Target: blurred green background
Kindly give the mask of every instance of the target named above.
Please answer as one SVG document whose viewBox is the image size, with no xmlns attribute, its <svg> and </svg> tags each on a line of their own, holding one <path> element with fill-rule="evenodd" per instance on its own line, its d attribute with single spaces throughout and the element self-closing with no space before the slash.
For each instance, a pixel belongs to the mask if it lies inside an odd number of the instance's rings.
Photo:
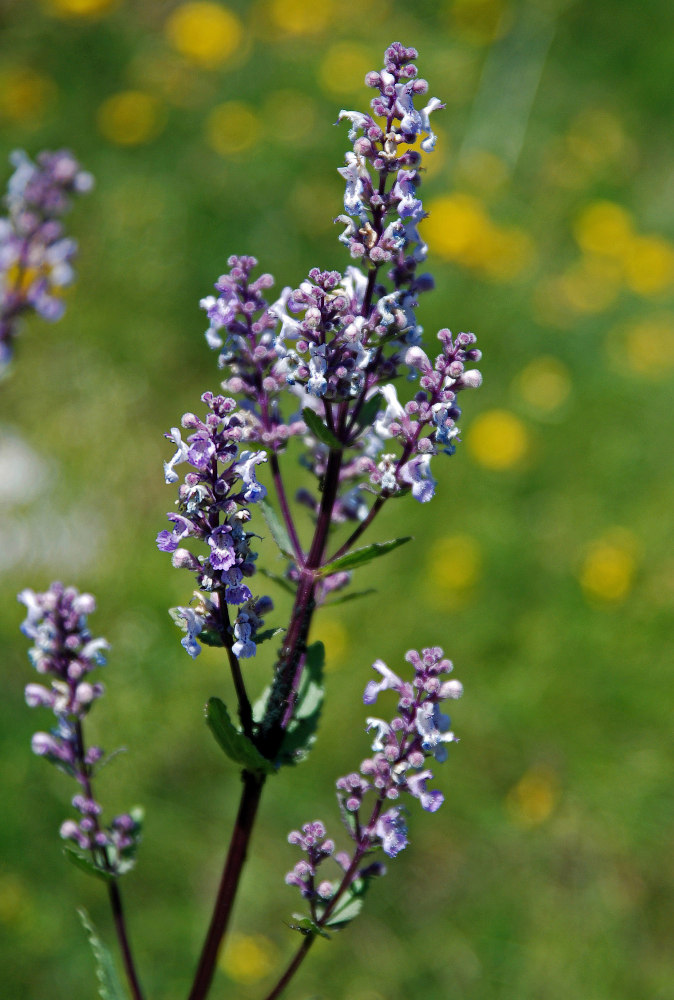
<svg viewBox="0 0 674 1000">
<path fill-rule="evenodd" d="M 205 728 L 201 710 L 207 695 L 231 697 L 226 668 L 216 650 L 189 661 L 166 609 L 189 598 L 190 583 L 154 545 L 175 497 L 160 469 L 171 448 L 161 435 L 219 379 L 198 306 L 232 252 L 253 253 L 282 286 L 297 285 L 311 266 L 342 269 L 349 262 L 331 220 L 340 212 L 346 127 L 332 127 L 340 108 L 364 108 L 371 95 L 361 82 L 394 38 L 420 49 L 419 70 L 448 108 L 433 117 L 441 135 L 421 192 L 431 216 L 424 226 L 438 289 L 421 300 L 420 315 L 429 339 L 440 326 L 476 331 L 483 354 L 484 387 L 464 397 L 463 443 L 452 460 L 435 459 L 439 487 L 433 504 L 396 503 L 379 518 L 370 540 L 412 532 L 417 541 L 359 572 L 358 586 L 378 586 L 377 596 L 321 612 L 314 635 L 329 644 L 328 705 L 313 757 L 268 785 L 229 949 L 222 959 L 213 997 L 262 998 L 300 941 L 284 924 L 298 903 L 282 877 L 296 857 L 284 838 L 289 829 L 319 816 L 339 835 L 332 782 L 366 755 L 361 694 L 375 656 L 398 669 L 407 648 L 441 643 L 467 690 L 452 715 L 460 741 L 437 779 L 448 800 L 438 815 L 411 813 L 410 845 L 367 899 L 366 915 L 331 943 L 320 941 L 287 996 L 350 1000 L 626 1000 L 674 997 L 671 652 L 674 591 L 672 416 L 674 361 L 673 11 L 668 0 L 446 0 L 276 0 L 181 3 L 151 0 L 3 0 L 0 95 L 3 150 L 71 147 L 98 181 L 67 222 L 80 244 L 79 277 L 62 323 L 28 322 L 0 397 L 0 608 L 5 684 L 1 714 L 0 955 L 3 997 L 60 1000 L 94 997 L 93 966 L 74 908 L 82 902 L 111 940 L 104 892 L 63 860 L 57 834 L 72 792 L 64 778 L 29 753 L 30 734 L 48 719 L 23 704 L 23 684 L 31 678 L 15 592 L 60 578 L 98 595 L 93 631 L 111 639 L 106 698 L 91 719 L 92 734 L 108 748 L 129 748 L 99 779 L 99 796 L 112 811 L 143 802 L 148 824 L 138 868 L 125 884 L 131 930 L 150 1000 L 183 998 L 210 908 L 239 785 Z M 253 690 L 267 682 L 273 648 L 268 644 L 246 668 Z M 272 623 L 283 624 L 285 597 L 278 594 Z"/>
</svg>

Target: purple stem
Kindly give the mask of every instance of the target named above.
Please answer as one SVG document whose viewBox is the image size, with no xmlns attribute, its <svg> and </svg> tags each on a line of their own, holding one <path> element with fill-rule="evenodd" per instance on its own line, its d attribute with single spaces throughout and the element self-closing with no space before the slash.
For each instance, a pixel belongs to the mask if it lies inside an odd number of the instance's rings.
<svg viewBox="0 0 674 1000">
<path fill-rule="evenodd" d="M 270 462 L 273 480 L 280 508 L 298 563 L 300 567 L 304 564 L 304 554 L 301 545 L 289 507 L 283 483 L 277 454 L 275 452 L 270 455 Z"/>
<path fill-rule="evenodd" d="M 246 857 L 261 795 L 266 776 L 243 771 L 242 778 L 244 787 L 228 852 L 220 883 L 212 916 L 188 1000 L 204 1000 L 210 988 L 214 974 L 220 945 L 226 931 Z"/>
</svg>

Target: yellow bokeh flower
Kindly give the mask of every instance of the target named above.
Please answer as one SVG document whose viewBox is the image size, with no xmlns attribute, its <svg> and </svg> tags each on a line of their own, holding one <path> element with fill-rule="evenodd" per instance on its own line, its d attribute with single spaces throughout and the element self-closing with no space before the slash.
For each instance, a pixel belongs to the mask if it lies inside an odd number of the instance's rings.
<svg viewBox="0 0 674 1000">
<path fill-rule="evenodd" d="M 243 37 L 243 26 L 237 15 L 228 8 L 210 0 L 193 0 L 176 8 L 167 19 L 165 26 L 166 36 L 175 49 L 188 59 L 206 68 L 213 68 L 219 66 L 228 60 L 241 45 Z"/>
<path fill-rule="evenodd" d="M 638 374 L 657 380 L 667 378 L 674 369 L 674 314 L 667 312 L 640 319 L 610 338 L 609 350 L 616 367 L 626 375 Z"/>
<path fill-rule="evenodd" d="M 674 246 L 663 237 L 655 235 L 639 236 L 633 239 L 627 248 L 624 256 L 625 278 L 628 287 L 638 294 L 645 296 L 657 295 L 671 289 L 674 284 Z"/>
<path fill-rule="evenodd" d="M 632 588 L 636 567 L 636 539 L 630 533 L 623 530 L 616 530 L 589 544 L 579 574 L 580 583 L 586 598 L 605 604 L 617 604 L 625 600 Z"/>
<path fill-rule="evenodd" d="M 559 291 L 566 305 L 576 313 L 593 314 L 601 312 L 613 305 L 620 293 L 622 269 L 619 263 L 606 257 L 584 255 L 556 279 Z"/>
<path fill-rule="evenodd" d="M 559 800 L 559 783 L 556 774 L 548 768 L 540 767 L 531 767 L 508 793 L 506 799 L 506 807 L 512 821 L 517 825 L 523 827 L 533 827 L 545 821 L 551 815 Z"/>
<path fill-rule="evenodd" d="M 356 42 L 346 41 L 341 41 L 328 48 L 319 66 L 318 77 L 323 89 L 329 93 L 338 95 L 349 94 L 363 90 L 365 76 L 372 68 L 376 61 L 370 49 Z"/>
<path fill-rule="evenodd" d="M 469 429 L 467 439 L 467 447 L 474 460 L 486 468 L 497 470 L 504 470 L 518 465 L 526 456 L 530 447 L 529 433 L 523 422 L 511 412 L 503 409 L 493 409 L 480 414 L 474 419 Z"/>
<path fill-rule="evenodd" d="M 270 0 L 269 7 L 269 14 L 275 28 L 279 29 L 283 34 L 299 36 L 311 35 L 322 32 L 330 23 L 337 9 L 334 0 L 323 0 L 319 3 L 314 0 Z"/>
<path fill-rule="evenodd" d="M 57 94 L 56 84 L 49 78 L 28 67 L 15 67 L 0 72 L 0 119 L 8 120 L 26 125 L 38 121 Z"/>
<path fill-rule="evenodd" d="M 532 262 L 534 255 L 533 241 L 523 230 L 513 226 L 498 226 L 490 218 L 482 202 L 473 195 L 458 192 L 433 200 L 429 206 L 429 216 L 422 224 L 422 236 L 441 257 L 477 270 L 498 281 L 509 281 L 519 276 Z"/>
<path fill-rule="evenodd" d="M 516 394 L 528 407 L 540 414 L 547 415 L 559 409 L 568 399 L 571 389 L 571 378 L 568 368 L 556 358 L 549 356 L 541 356 L 531 361 L 513 381 L 513 388 Z"/>
<path fill-rule="evenodd" d="M 316 633 L 318 639 L 324 644 L 326 651 L 326 661 L 325 668 L 327 672 L 335 669 L 348 649 L 348 635 L 345 627 L 338 619 L 324 618 L 319 618 Z"/>
<path fill-rule="evenodd" d="M 143 91 L 127 90 L 113 95 L 104 101 L 97 111 L 97 124 L 102 135 L 109 141 L 117 145 L 128 146 L 140 145 L 149 142 L 157 136 L 163 127 L 164 119 L 161 102 L 154 96 Z"/>
<path fill-rule="evenodd" d="M 91 18 L 101 16 L 117 6 L 119 0 L 42 0 L 43 4 L 47 11 L 58 16 L 69 17 L 87 17 Z"/>
<path fill-rule="evenodd" d="M 621 257 L 628 249 L 634 234 L 632 217 L 626 209 L 615 203 L 607 201 L 596 201 L 585 207 L 575 221 L 573 228 L 575 238 L 582 249 L 591 254 L 602 254 L 612 257 Z"/>
<path fill-rule="evenodd" d="M 206 122 L 206 135 L 209 145 L 218 153 L 223 156 L 235 155 L 248 149 L 256 143 L 261 133 L 261 124 L 257 115 L 248 105 L 235 101 L 220 104 L 211 110 Z"/>
<path fill-rule="evenodd" d="M 458 607 L 466 603 L 481 575 L 483 558 L 479 543 L 471 536 L 464 534 L 455 534 L 443 537 L 435 541 L 429 555 L 426 576 L 428 597 L 433 605 Z"/>
<path fill-rule="evenodd" d="M 482 149 L 471 149 L 462 154 L 456 170 L 456 181 L 463 187 L 470 188 L 482 196 L 489 197 L 501 191 L 506 185 L 510 177 L 510 172 L 506 163 L 499 157 L 493 153 Z"/>
<path fill-rule="evenodd" d="M 276 965 L 278 958 L 278 950 L 275 944 L 266 936 L 259 934 L 250 935 L 238 934 L 232 934 L 219 962 L 220 968 L 234 981 L 241 984 L 253 984 L 268 975 Z"/>
</svg>

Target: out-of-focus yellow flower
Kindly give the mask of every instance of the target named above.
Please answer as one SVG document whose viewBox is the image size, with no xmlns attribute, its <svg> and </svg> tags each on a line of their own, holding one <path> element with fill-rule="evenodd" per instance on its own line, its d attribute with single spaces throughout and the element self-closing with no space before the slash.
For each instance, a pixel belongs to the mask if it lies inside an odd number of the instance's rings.
<svg viewBox="0 0 674 1000">
<path fill-rule="evenodd" d="M 128 90 L 113 95 L 104 101 L 97 111 L 97 123 L 100 131 L 107 140 L 118 145 L 131 146 L 147 143 L 158 135 L 164 125 L 162 103 L 151 94 L 135 90 Z"/>
<path fill-rule="evenodd" d="M 252 984 L 268 975 L 275 965 L 278 958 L 278 950 L 275 944 L 266 936 L 259 934 L 250 935 L 232 934 L 219 962 L 220 968 L 235 982 L 243 984 Z"/>
<path fill-rule="evenodd" d="M 501 409 L 494 409 L 479 414 L 473 421 L 468 431 L 467 442 L 468 449 L 475 461 L 487 468 L 495 470 L 504 470 L 515 466 L 523 460 L 530 448 L 529 434 L 525 425 L 519 418 L 509 411 Z"/>
<path fill-rule="evenodd" d="M 129 66 L 129 77 L 138 88 L 147 90 L 159 96 L 168 102 L 181 108 L 193 108 L 206 104 L 212 104 L 215 98 L 216 80 L 210 76 L 194 72 L 194 67 L 176 52 L 166 49 L 152 53 L 141 51 Z"/>
<path fill-rule="evenodd" d="M 42 0 L 43 4 L 48 11 L 59 16 L 70 17 L 96 17 L 105 14 L 118 4 L 119 0 Z"/>
<path fill-rule="evenodd" d="M 456 33 L 475 44 L 486 45 L 498 38 L 507 30 L 511 22 L 505 0 L 453 0 L 450 6 L 451 23 Z"/>
<path fill-rule="evenodd" d="M 479 543 L 471 536 L 463 534 L 456 534 L 438 539 L 434 544 L 428 559 L 427 589 L 429 597 L 433 604 L 440 605 L 450 604 L 455 607 L 465 603 L 478 580 L 482 570 L 482 553 Z"/>
<path fill-rule="evenodd" d="M 561 407 L 568 399 L 571 389 L 571 380 L 568 368 L 555 357 L 541 356 L 531 361 L 514 380 L 513 387 L 518 397 L 533 410 L 544 415 L 548 415 Z"/>
<path fill-rule="evenodd" d="M 588 599 L 607 604 L 618 604 L 626 598 L 631 590 L 636 569 L 636 556 L 637 542 L 633 535 L 623 529 L 615 529 L 589 545 L 581 567 L 579 577 L 581 586 L 585 595 Z"/>
<path fill-rule="evenodd" d="M 657 295 L 670 289 L 674 283 L 674 248 L 670 242 L 661 236 L 652 235 L 648 236 L 638 236 L 631 241 L 624 255 L 625 279 L 629 288 L 638 294 L 645 296 Z"/>
<path fill-rule="evenodd" d="M 329 93 L 339 95 L 357 93 L 363 90 L 365 74 L 373 68 L 377 60 L 370 49 L 357 42 L 343 41 L 335 44 L 327 50 L 320 64 L 318 75 L 323 89 Z"/>
<path fill-rule="evenodd" d="M 544 822 L 551 815 L 559 800 L 559 784 L 557 776 L 551 769 L 542 767 L 531 767 L 508 793 L 506 799 L 506 808 L 513 822 L 520 827 L 532 827 Z"/>
<path fill-rule="evenodd" d="M 228 8 L 210 0 L 193 0 L 176 8 L 167 19 L 165 26 L 165 33 L 170 43 L 185 57 L 198 64 L 207 68 L 213 68 L 219 66 L 228 60 L 242 43 L 243 27 L 237 15 Z"/>
<path fill-rule="evenodd" d="M 584 255 L 567 269 L 565 273 L 556 279 L 563 300 L 576 313 L 592 314 L 602 312 L 614 303 L 621 290 L 621 268 L 619 263 L 606 257 Z"/>
<path fill-rule="evenodd" d="M 493 223 L 480 200 L 469 194 L 459 192 L 437 199 L 429 204 L 429 218 L 423 221 L 422 235 L 440 256 L 484 273 L 492 279 L 508 281 L 514 279 L 531 263 L 534 253 L 533 243 L 530 237 L 522 230 L 512 226 L 500 227 Z"/>
<path fill-rule="evenodd" d="M 16 67 L 0 72 L 0 119 L 8 120 L 26 125 L 35 122 L 40 119 L 48 105 L 52 102 L 57 92 L 56 84 L 49 78 L 28 67 Z"/>
<path fill-rule="evenodd" d="M 335 619 L 327 618 L 319 618 L 317 630 L 317 639 L 324 643 L 326 651 L 326 661 L 325 668 L 327 672 L 335 670 L 348 648 L 348 635 L 346 629 L 342 623 Z"/>
<path fill-rule="evenodd" d="M 6 925 L 15 925 L 21 918 L 25 916 L 30 906 L 27 889 L 16 875 L 7 873 L 0 877 L 0 923 Z"/>
<path fill-rule="evenodd" d="M 288 144 L 303 144 L 311 141 L 318 119 L 316 102 L 309 96 L 299 91 L 289 90 L 281 90 L 273 93 L 266 102 L 264 110 L 265 134 Z"/>
<path fill-rule="evenodd" d="M 646 317 L 611 335 L 608 345 L 609 352 L 616 368 L 624 374 L 629 376 L 635 373 L 657 380 L 667 378 L 674 369 L 674 314 L 667 312 Z"/>
<path fill-rule="evenodd" d="M 209 145 L 218 153 L 223 156 L 235 155 L 253 146 L 257 141 L 261 132 L 261 125 L 258 116 L 248 105 L 235 101 L 219 105 L 212 109 L 207 119 L 206 126 L 206 134 Z"/>
<path fill-rule="evenodd" d="M 322 32 L 330 24 L 336 9 L 334 0 L 323 0 L 319 3 L 314 0 L 270 0 L 269 7 L 269 13 L 274 26 L 281 30 L 283 34 L 300 36 L 316 34 Z"/>
<path fill-rule="evenodd" d="M 575 237 L 581 248 L 588 253 L 620 258 L 628 249 L 633 237 L 633 220 L 629 212 L 623 206 L 607 201 L 596 201 L 587 206 L 576 219 L 573 229 Z"/>
</svg>

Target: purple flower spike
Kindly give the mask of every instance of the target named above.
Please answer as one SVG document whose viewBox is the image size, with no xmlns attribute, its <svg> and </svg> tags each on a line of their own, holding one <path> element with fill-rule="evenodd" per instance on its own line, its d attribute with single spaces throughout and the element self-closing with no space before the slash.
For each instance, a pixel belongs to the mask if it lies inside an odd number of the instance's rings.
<svg viewBox="0 0 674 1000">
<path fill-rule="evenodd" d="M 69 151 L 39 153 L 36 164 L 21 150 L 11 153 L 10 160 L 15 169 L 9 181 L 5 200 L 9 215 L 0 219 L 0 373 L 11 359 L 14 340 L 17 336 L 20 317 L 34 311 L 49 322 L 60 319 L 65 309 L 61 291 L 74 281 L 73 261 L 77 252 L 77 242 L 64 236 L 60 218 L 70 209 L 71 195 L 85 193 L 93 187 L 93 177 L 82 169 Z"/>
<path fill-rule="evenodd" d="M 93 704 L 103 693 L 103 685 L 87 680 L 90 673 L 105 662 L 102 653 L 109 647 L 106 639 L 90 637 L 86 617 L 95 610 L 93 595 L 80 593 L 74 588 L 55 583 L 44 594 L 25 589 L 17 597 L 27 607 L 27 616 L 21 627 L 24 634 L 35 643 L 29 654 L 38 672 L 50 680 L 50 687 L 33 683 L 26 685 L 25 696 L 28 706 L 50 708 L 57 719 L 51 733 L 36 732 L 31 740 L 33 752 L 49 761 L 77 781 L 80 791 L 72 798 L 72 805 L 81 817 L 78 821 L 70 819 L 61 824 L 60 835 L 86 853 L 97 868 L 109 875 L 120 875 L 131 867 L 140 836 L 139 818 L 130 816 L 121 837 L 118 817 L 106 828 L 98 821 L 103 808 L 93 796 L 93 779 L 96 765 L 103 756 L 103 749 L 95 746 L 86 748 L 84 742 L 84 721 Z"/>
</svg>

